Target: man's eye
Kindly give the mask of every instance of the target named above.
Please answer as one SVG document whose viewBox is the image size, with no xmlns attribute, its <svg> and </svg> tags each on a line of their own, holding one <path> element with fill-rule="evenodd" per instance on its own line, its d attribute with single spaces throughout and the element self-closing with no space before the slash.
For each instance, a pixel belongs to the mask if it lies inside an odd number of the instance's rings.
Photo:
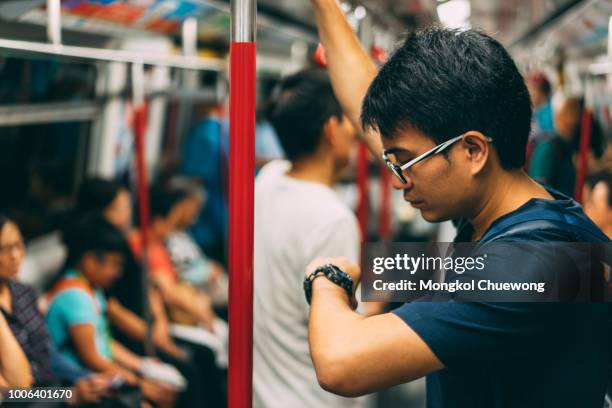
<svg viewBox="0 0 612 408">
<path fill-rule="evenodd" d="M 404 158 L 398 159 L 398 162 L 400 166 L 402 166 L 411 161 L 413 159 L 410 157 L 406 158 Z"/>
</svg>

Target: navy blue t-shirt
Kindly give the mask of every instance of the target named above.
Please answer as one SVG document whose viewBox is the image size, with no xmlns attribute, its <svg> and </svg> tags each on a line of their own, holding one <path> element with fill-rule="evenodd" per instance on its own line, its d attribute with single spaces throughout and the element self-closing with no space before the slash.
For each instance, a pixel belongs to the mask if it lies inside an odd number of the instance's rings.
<svg viewBox="0 0 612 408">
<path fill-rule="evenodd" d="M 402 319 L 421 337 L 446 368 L 427 376 L 427 389 L 428 407 L 433 408 L 537 408 L 544 407 L 601 408 L 612 371 L 612 330 L 610 305 L 605 303 L 475 303 L 450 301 L 446 302 L 414 302 L 405 304 L 393 312 Z M 590 221 L 576 202 L 551 191 L 557 200 L 533 199 L 517 210 L 496 220 L 483 236 L 481 242 L 542 242 L 553 241 L 608 242 L 607 238 Z M 472 232 L 467 224 L 459 233 L 457 240 L 470 241 Z M 496 265 L 507 265 L 505 273 L 513 273 L 512 259 Z"/>
</svg>

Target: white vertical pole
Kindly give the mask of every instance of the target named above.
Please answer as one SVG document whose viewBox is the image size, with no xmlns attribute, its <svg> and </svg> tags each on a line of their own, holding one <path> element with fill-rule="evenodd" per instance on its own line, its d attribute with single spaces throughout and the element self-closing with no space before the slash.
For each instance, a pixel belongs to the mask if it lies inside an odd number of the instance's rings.
<svg viewBox="0 0 612 408">
<path fill-rule="evenodd" d="M 47 5 L 47 37 L 49 42 L 54 45 L 60 46 L 62 42 L 61 33 L 61 0 L 47 0 L 46 7 Z"/>
</svg>

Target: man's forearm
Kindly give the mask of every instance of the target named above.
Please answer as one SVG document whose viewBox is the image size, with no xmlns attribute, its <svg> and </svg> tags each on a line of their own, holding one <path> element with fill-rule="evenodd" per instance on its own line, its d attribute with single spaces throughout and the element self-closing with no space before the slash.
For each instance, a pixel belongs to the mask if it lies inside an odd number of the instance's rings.
<svg viewBox="0 0 612 408">
<path fill-rule="evenodd" d="M 112 348 L 113 358 L 115 362 L 124 367 L 135 372 L 139 372 L 142 361 L 140 357 L 132 352 L 116 341 L 113 341 L 111 346 Z"/>
<path fill-rule="evenodd" d="M 395 314 L 387 313 L 366 318 L 356 313 L 350 308 L 348 298 L 343 289 L 323 277 L 318 277 L 313 283 L 313 293 L 309 323 L 309 338 L 311 355 L 320 385 L 330 392 L 348 397 L 352 397 L 383 389 L 424 376 L 433 371 L 443 368 L 442 364 L 418 335 Z"/>
<path fill-rule="evenodd" d="M 323 277 L 318 277 L 313 283 L 313 291 L 309 323 L 309 340 L 311 356 L 319 381 L 323 387 L 334 392 L 343 389 L 345 385 L 337 383 L 338 379 L 347 377 L 337 371 L 348 367 L 342 363 L 345 356 L 350 355 L 350 339 L 355 334 L 356 326 L 364 318 L 351 309 L 348 297 L 343 289 Z"/>
<path fill-rule="evenodd" d="M 361 136 L 377 159 L 380 157 L 382 147 L 377 132 L 363 132 L 360 121 L 362 102 L 370 85 L 377 74 L 377 68 L 366 51 L 362 47 L 357 37 L 348 23 L 342 11 L 335 0 L 311 0 L 313 4 L 319 29 L 319 35 L 322 43 L 325 48 L 328 70 L 334 91 L 345 113 L 360 132 Z"/>
<path fill-rule="evenodd" d="M 108 316 L 111 323 L 124 333 L 128 335 L 131 338 L 138 341 L 144 341 L 147 331 L 146 322 L 138 316 L 123 306 L 115 299 L 111 298 L 108 302 Z"/>
</svg>

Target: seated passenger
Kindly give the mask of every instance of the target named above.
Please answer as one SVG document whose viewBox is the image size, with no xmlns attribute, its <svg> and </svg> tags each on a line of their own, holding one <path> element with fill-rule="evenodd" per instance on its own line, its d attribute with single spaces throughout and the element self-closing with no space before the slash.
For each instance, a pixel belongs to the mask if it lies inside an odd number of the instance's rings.
<svg viewBox="0 0 612 408">
<path fill-rule="evenodd" d="M 15 279 L 24 256 L 24 244 L 19 230 L 16 224 L 4 217 L 0 217 L 1 246 L 0 251 L 0 307 L 10 329 L 18 341 L 30 364 L 33 383 L 37 385 L 52 384 L 56 381 L 49 364 L 49 344 L 43 340 L 48 338 L 47 330 L 44 319 L 37 309 L 38 300 L 36 292 L 29 287 L 17 282 Z"/>
<path fill-rule="evenodd" d="M 214 305 L 227 305 L 227 277 L 223 268 L 219 263 L 206 257 L 193 238 L 187 231 L 196 221 L 204 200 L 204 192 L 199 186 L 182 179 L 175 179 L 170 183 L 183 193 L 183 197 L 172 210 L 170 216 L 173 229 L 166 240 L 166 247 L 181 280 L 203 289 L 212 298 Z"/>
<path fill-rule="evenodd" d="M 0 313 L 0 387 L 20 387 L 27 388 L 33 385 L 32 370 L 27 358 L 20 345 L 13 334 L 6 320 L 4 313 Z M 0 255 L 3 259 L 5 255 Z"/>
<path fill-rule="evenodd" d="M 187 380 L 187 388 L 181 393 L 178 403 L 179 408 L 200 405 L 205 402 L 211 407 L 225 407 L 225 386 L 221 380 L 224 376 L 216 366 L 213 352 L 207 347 L 180 340 L 180 347 L 171 335 L 168 316 L 158 292 L 155 288 L 151 288 L 148 294 L 144 289 L 141 265 L 128 250 L 124 265 L 124 272 L 107 291 L 108 318 L 115 331 L 115 339 L 137 354 L 145 354 L 145 343 L 148 333 L 144 300 L 148 295 L 148 302 L 152 320 L 151 332 L 155 355 L 163 361 L 176 367 Z M 77 208 L 79 213 L 98 213 L 117 228 L 128 234 L 131 226 L 131 217 L 132 201 L 128 190 L 116 182 L 98 178 L 92 178 L 83 181 L 78 195 Z"/>
<path fill-rule="evenodd" d="M 145 320 L 144 299 L 148 296 L 153 319 L 153 338 L 154 344 L 159 350 L 176 359 L 185 359 L 185 354 L 172 339 L 167 328 L 165 313 L 158 294 L 152 292 L 147 294 L 143 288 L 142 272 L 140 266 L 133 257 L 131 251 L 127 251 L 124 266 L 124 272 L 107 291 L 108 299 L 108 315 L 112 325 L 119 330 L 122 344 L 132 346 L 143 344 L 147 333 L 147 329 Z M 108 222 L 127 235 L 131 227 L 132 217 L 132 201 L 128 189 L 115 182 L 99 178 L 92 178 L 84 181 L 80 187 L 76 206 L 77 214 L 99 214 Z M 134 351 L 143 352 L 143 349 L 137 350 L 129 346 Z"/>
<path fill-rule="evenodd" d="M 153 283 L 159 290 L 161 296 L 170 313 L 172 320 L 189 325 L 200 325 L 212 331 L 216 315 L 212 308 L 210 298 L 189 285 L 181 284 L 178 273 L 164 244 L 165 240 L 174 229 L 173 221 L 170 216 L 171 212 L 185 195 L 180 191 L 156 187 L 151 190 L 151 220 L 148 253 L 148 259 L 150 275 Z M 129 238 L 129 243 L 132 250 L 137 257 L 142 257 L 142 239 L 140 231 L 134 231 Z"/>
<path fill-rule="evenodd" d="M 24 256 L 24 247 L 20 232 L 16 224 L 0 215 L 0 310 L 0 382 L 4 387 L 28 387 L 32 385 L 57 385 L 58 381 L 65 386 L 74 386 L 74 400 L 78 402 L 96 402 L 109 395 L 107 388 L 110 380 L 108 377 L 93 374 L 81 366 L 65 359 L 54 346 L 50 340 L 44 319 L 37 308 L 37 296 L 34 290 L 15 281 Z"/>
<path fill-rule="evenodd" d="M 140 371 L 143 362 L 140 357 L 132 353 L 111 337 L 106 316 L 106 303 L 101 289 L 108 287 L 120 276 L 127 245 L 121 232 L 100 218 L 92 216 L 87 216 L 77 222 L 65 235 L 66 244 L 68 249 L 67 269 L 62 273 L 46 295 L 48 306 L 46 318 L 51 337 L 64 357 L 93 371 L 115 376 L 129 384 L 140 386 L 144 396 L 161 406 L 172 406 L 177 395 L 173 388 L 165 384 L 138 378 L 135 374 Z"/>
</svg>

